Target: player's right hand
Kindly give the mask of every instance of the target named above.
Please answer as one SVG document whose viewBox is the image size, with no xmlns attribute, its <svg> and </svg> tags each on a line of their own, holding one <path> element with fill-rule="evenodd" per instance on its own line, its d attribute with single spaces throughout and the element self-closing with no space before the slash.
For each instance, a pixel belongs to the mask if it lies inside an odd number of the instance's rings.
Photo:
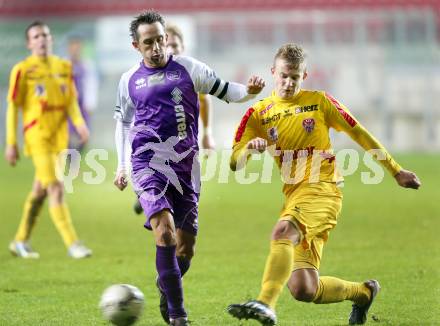
<svg viewBox="0 0 440 326">
<path fill-rule="evenodd" d="M 7 145 L 5 151 L 5 158 L 8 163 L 12 166 L 15 166 L 17 162 L 19 159 L 19 153 L 17 145 Z"/>
<path fill-rule="evenodd" d="M 256 137 L 248 142 L 247 144 L 247 148 L 249 149 L 253 149 L 257 150 L 261 153 L 262 153 L 266 150 L 267 146 L 267 142 L 266 140 L 262 138 Z"/>
<path fill-rule="evenodd" d="M 247 86 L 247 93 L 250 94 L 259 94 L 265 86 L 265 82 L 261 77 L 255 76 L 251 76 L 248 81 Z"/>
<path fill-rule="evenodd" d="M 127 180 L 127 176 L 125 170 L 119 170 L 121 171 L 117 172 L 116 177 L 114 180 L 114 184 L 118 189 L 122 191 L 126 188 L 128 184 Z"/>
<path fill-rule="evenodd" d="M 77 125 L 76 130 L 80 138 L 80 143 L 83 145 L 87 143 L 89 139 L 90 133 L 89 135 L 89 131 L 86 125 L 84 124 L 79 126 L 78 127 Z"/>
<path fill-rule="evenodd" d="M 406 188 L 418 189 L 421 185 L 421 183 L 416 174 L 410 171 L 402 169 L 400 172 L 395 175 L 395 178 L 398 184 L 403 187 Z"/>
</svg>

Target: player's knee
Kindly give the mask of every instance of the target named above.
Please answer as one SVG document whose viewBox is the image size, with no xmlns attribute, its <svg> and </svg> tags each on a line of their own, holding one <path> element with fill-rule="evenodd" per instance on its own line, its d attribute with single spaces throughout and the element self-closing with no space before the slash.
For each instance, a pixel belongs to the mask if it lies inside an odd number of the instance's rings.
<svg viewBox="0 0 440 326">
<path fill-rule="evenodd" d="M 34 201 L 38 202 L 42 202 L 47 196 L 47 190 L 44 188 L 43 187 L 40 182 L 36 181 L 33 186 L 32 189 L 32 195 L 34 199 Z"/>
<path fill-rule="evenodd" d="M 54 183 L 49 185 L 48 188 L 48 193 L 52 200 L 56 202 L 62 202 L 64 194 L 63 186 L 61 183 L 57 182 Z"/>
<path fill-rule="evenodd" d="M 294 226 L 290 222 L 286 221 L 282 221 L 278 223 L 277 223 L 272 232 L 272 240 L 279 240 L 286 239 L 291 240 L 293 244 L 296 244 L 299 240 L 299 233 Z"/>
<path fill-rule="evenodd" d="M 45 199 L 47 196 L 47 191 L 44 189 L 37 189 L 39 190 L 34 189 L 32 193 L 33 195 L 34 201 L 37 203 L 42 203 Z"/>
<path fill-rule="evenodd" d="M 176 244 L 176 235 L 174 231 L 171 227 L 163 226 L 158 229 L 159 233 L 159 245 L 170 246 L 172 246 Z"/>
<path fill-rule="evenodd" d="M 176 255 L 184 258 L 190 260 L 192 259 L 195 253 L 195 251 L 194 246 L 183 245 L 178 248 Z"/>
<path fill-rule="evenodd" d="M 312 302 L 314 298 L 316 293 L 316 289 L 314 287 L 305 285 L 296 285 L 288 284 L 289 289 L 291 293 L 291 294 L 296 300 L 304 302 Z"/>
</svg>

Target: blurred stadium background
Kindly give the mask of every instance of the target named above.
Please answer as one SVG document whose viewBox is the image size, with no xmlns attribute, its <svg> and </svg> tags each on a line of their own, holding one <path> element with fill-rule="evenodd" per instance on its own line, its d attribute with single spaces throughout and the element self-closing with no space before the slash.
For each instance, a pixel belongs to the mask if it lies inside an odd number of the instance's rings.
<svg viewBox="0 0 440 326">
<path fill-rule="evenodd" d="M 346 179 L 344 207 L 337 229 L 333 231 L 325 253 L 321 273 L 355 280 L 373 276 L 381 281 L 383 290 L 371 312 L 377 325 L 439 325 L 440 248 L 438 244 L 439 217 L 440 95 L 440 0 L 66 0 L 0 0 L 0 141 L 4 149 L 6 100 L 9 73 L 13 65 L 27 55 L 24 30 L 32 20 L 41 19 L 47 22 L 55 38 L 54 53 L 66 58 L 68 39 L 80 36 L 84 41 L 83 55 L 98 79 L 97 104 L 92 116 L 92 136 L 90 148 L 105 148 L 111 150 L 110 161 L 101 161 L 107 172 L 115 169 L 113 112 L 117 86 L 121 73 L 140 61 L 140 56 L 132 49 L 128 29 L 131 18 L 144 9 L 153 8 L 163 13 L 168 21 L 179 25 L 184 31 L 188 53 L 208 63 L 222 78 L 245 82 L 249 74 L 260 74 L 268 81 L 261 97 L 267 96 L 272 88 L 270 68 L 275 50 L 283 43 L 293 41 L 303 44 L 309 51 L 309 75 L 305 87 L 325 89 L 346 104 L 354 113 L 391 151 L 402 165 L 418 173 L 424 185 L 417 192 L 397 188 L 393 179 L 387 176 L 382 184 L 367 186 L 361 183 L 360 171 Z M 29 159 L 23 160 L 12 170 L 2 157 L 0 161 L 0 325 L 48 326 L 109 325 L 102 320 L 97 305 L 100 293 L 110 284 L 124 282 L 139 286 L 146 295 L 146 312 L 139 325 L 161 325 L 155 286 L 154 245 L 152 235 L 142 230 L 143 218 L 135 215 L 130 208 L 135 197 L 131 190 L 121 193 L 112 185 L 113 173 L 109 173 L 103 183 L 95 186 L 75 179 L 75 191 L 68 199 L 74 222 L 81 236 L 94 251 L 93 258 L 77 262 L 68 258 L 45 208 L 33 237 L 33 244 L 43 257 L 37 261 L 23 261 L 12 257 L 6 248 L 16 229 L 24 200 L 31 184 L 33 169 Z M 258 182 L 248 185 L 239 184 L 227 175 L 226 184 L 214 179 L 204 183 L 200 206 L 200 232 L 197 255 L 190 273 L 185 276 L 185 294 L 194 326 L 226 326 L 237 325 L 225 312 L 226 304 L 256 296 L 267 251 L 269 233 L 282 204 L 280 179 L 268 184 Z M 294 302 L 285 290 L 278 307 L 280 326 L 345 325 L 350 303 L 318 306 Z M 214 135 L 219 149 L 230 147 L 235 128 L 247 107 L 243 105 L 227 104 L 214 99 Z M 346 135 L 334 135 L 337 148 L 356 146 Z M 253 162 L 249 171 L 257 170 L 261 162 Z"/>
<path fill-rule="evenodd" d="M 65 0 L 61 2 L 53 0 L 1 0 L 0 5 L 0 53 L 2 60 L 0 67 L 0 88 L 1 104 L 0 125 L 4 126 L 8 75 L 14 63 L 26 56 L 24 30 L 30 21 L 40 18 L 48 23 L 55 38 L 54 53 L 66 57 L 67 40 L 74 35 L 84 39 L 83 55 L 89 63 L 93 63 L 99 82 L 97 97 L 97 108 L 92 117 L 92 147 L 113 148 L 113 136 L 114 124 L 112 115 L 117 85 L 120 75 L 141 59 L 131 46 L 128 30 L 128 23 L 135 14 L 147 8 L 153 8 L 163 13 L 168 21 L 179 25 L 184 31 L 188 53 L 209 64 L 223 78 L 244 82 L 250 74 L 258 74 L 266 78 L 268 85 L 261 96 L 270 94 L 272 82 L 269 69 L 275 50 L 283 43 L 293 41 L 303 44 L 309 52 L 309 76 L 305 87 L 327 90 L 347 105 L 360 120 L 392 151 L 440 151 L 440 5 L 438 0 L 257 0 L 252 1 L 242 0 L 150 0 Z M 214 136 L 219 148 L 231 146 L 233 131 L 246 107 L 225 104 L 215 99 L 214 120 Z M 338 148 L 352 143 L 345 137 L 335 136 Z M 5 132 L 1 132 L 0 141 L 4 143 Z"/>
</svg>

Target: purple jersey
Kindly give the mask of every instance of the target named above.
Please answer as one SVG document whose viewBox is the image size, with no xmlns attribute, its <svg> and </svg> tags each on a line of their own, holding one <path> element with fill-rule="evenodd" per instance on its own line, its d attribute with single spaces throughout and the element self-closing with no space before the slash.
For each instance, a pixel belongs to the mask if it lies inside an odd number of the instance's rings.
<svg viewBox="0 0 440 326">
<path fill-rule="evenodd" d="M 194 158 L 198 150 L 198 127 L 199 105 L 197 93 L 211 93 L 220 98 L 224 97 L 227 91 L 229 83 L 218 79 L 213 71 L 206 65 L 192 58 L 183 56 L 170 56 L 166 66 L 162 68 L 148 68 L 142 62 L 122 75 L 119 86 L 115 114 L 115 118 L 127 123 L 133 123 L 130 133 L 130 138 L 133 170 L 139 170 L 139 166 L 148 163 L 155 170 L 152 160 L 156 162 L 156 166 L 167 164 L 177 173 L 189 173 L 193 170 Z M 158 171 L 163 173 L 168 177 L 164 171 Z"/>
</svg>

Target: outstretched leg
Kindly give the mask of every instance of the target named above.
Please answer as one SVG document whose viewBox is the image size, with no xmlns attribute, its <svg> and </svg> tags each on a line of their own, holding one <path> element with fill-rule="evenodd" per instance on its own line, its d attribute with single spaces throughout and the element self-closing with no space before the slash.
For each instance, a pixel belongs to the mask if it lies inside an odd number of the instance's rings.
<svg viewBox="0 0 440 326">
<path fill-rule="evenodd" d="M 267 259 L 263 277 L 261 290 L 257 300 L 252 300 L 242 304 L 233 304 L 228 307 L 228 312 L 233 316 L 239 319 L 253 319 L 257 320 L 263 325 L 276 325 L 276 316 L 274 311 L 276 303 L 293 270 L 294 246 L 299 240 L 300 234 L 293 223 L 284 220 L 278 222 L 273 230 L 270 253 Z"/>
</svg>

